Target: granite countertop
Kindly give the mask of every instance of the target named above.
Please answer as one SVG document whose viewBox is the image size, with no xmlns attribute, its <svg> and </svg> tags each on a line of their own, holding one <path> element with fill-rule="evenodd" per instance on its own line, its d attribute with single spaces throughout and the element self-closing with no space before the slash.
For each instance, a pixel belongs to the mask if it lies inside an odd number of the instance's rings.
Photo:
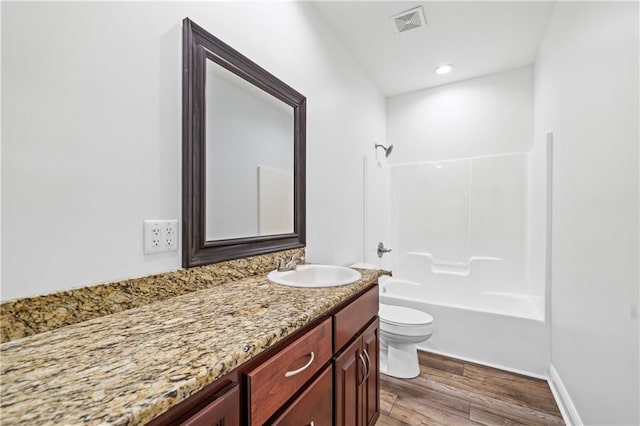
<svg viewBox="0 0 640 426">
<path fill-rule="evenodd" d="M 362 279 L 353 284 L 339 287 L 312 289 L 293 288 L 272 284 L 262 274 L 136 308 L 5 343 L 0 346 L 1 362 L 1 425 L 19 424 L 92 425 L 137 425 L 146 423 L 321 315 L 375 281 L 379 273 L 362 269 Z"/>
</svg>

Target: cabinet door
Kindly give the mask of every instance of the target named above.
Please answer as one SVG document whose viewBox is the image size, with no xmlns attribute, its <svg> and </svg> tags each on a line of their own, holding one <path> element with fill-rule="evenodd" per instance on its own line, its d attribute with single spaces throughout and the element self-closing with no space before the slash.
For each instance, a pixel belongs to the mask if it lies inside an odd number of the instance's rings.
<svg viewBox="0 0 640 426">
<path fill-rule="evenodd" d="M 333 384 L 333 370 L 331 364 L 302 394 L 274 423 L 274 426 L 307 426 L 311 425 L 316 426 L 332 426 L 333 414 L 333 394 L 332 390 Z"/>
<path fill-rule="evenodd" d="M 335 360 L 335 386 L 334 390 L 335 422 L 335 426 L 349 426 L 360 425 L 362 421 L 361 403 L 362 397 L 360 389 L 364 372 L 364 366 L 362 362 L 362 339 L 356 339 L 353 343 L 346 348 Z"/>
<path fill-rule="evenodd" d="M 363 397 L 362 395 L 363 424 L 367 426 L 371 426 L 375 424 L 379 416 L 380 409 L 379 406 L 379 389 L 380 384 L 379 377 L 379 319 L 377 319 L 362 333 L 363 353 L 367 361 L 368 370 L 362 386 Z"/>
</svg>

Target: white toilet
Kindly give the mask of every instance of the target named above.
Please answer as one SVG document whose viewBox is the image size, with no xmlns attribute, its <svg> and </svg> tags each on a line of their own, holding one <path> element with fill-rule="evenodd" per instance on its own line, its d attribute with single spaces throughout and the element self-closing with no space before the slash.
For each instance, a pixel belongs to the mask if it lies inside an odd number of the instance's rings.
<svg viewBox="0 0 640 426">
<path fill-rule="evenodd" d="M 414 378 L 420 374 L 416 344 L 426 340 L 433 334 L 433 317 L 426 313 L 418 310 L 400 306 L 381 304 L 379 305 L 380 327 L 380 372 L 386 375 L 401 378 Z"/>
</svg>

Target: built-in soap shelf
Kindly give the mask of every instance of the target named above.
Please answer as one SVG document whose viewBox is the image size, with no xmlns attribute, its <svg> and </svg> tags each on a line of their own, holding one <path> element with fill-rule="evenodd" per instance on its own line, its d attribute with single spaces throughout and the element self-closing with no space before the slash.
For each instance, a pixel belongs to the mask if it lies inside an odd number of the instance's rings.
<svg viewBox="0 0 640 426">
<path fill-rule="evenodd" d="M 411 251 L 406 254 L 417 256 L 427 257 L 431 261 L 430 271 L 436 274 L 444 274 L 464 276 L 468 276 L 470 272 L 472 263 L 479 261 L 500 261 L 504 259 L 502 258 L 485 256 L 472 256 L 466 261 L 451 261 L 435 260 L 433 253 L 425 252 Z"/>
</svg>

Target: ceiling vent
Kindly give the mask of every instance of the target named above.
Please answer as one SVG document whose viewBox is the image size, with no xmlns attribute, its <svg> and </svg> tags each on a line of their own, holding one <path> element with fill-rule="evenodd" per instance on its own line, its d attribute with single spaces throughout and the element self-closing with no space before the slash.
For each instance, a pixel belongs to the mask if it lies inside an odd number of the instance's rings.
<svg viewBox="0 0 640 426">
<path fill-rule="evenodd" d="M 421 6 L 406 11 L 391 17 L 391 22 L 396 33 L 401 33 L 422 28 L 426 26 L 425 16 Z"/>
</svg>

